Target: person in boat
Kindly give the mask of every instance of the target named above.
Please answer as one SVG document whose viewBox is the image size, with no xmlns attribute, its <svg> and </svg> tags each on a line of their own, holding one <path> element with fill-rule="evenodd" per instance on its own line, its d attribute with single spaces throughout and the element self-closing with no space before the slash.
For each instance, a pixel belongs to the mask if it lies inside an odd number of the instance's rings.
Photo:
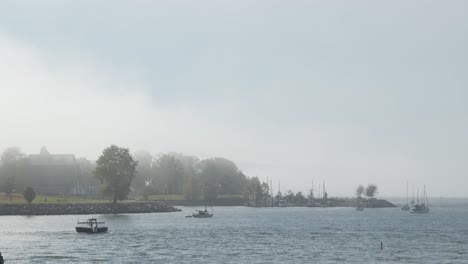
<svg viewBox="0 0 468 264">
<path fill-rule="evenodd" d="M 0 254 L 0 264 L 4 264 L 4 260 L 2 254 L 1 256 L 1 251 Z"/>
<path fill-rule="evenodd" d="M 95 234 L 97 231 L 98 225 L 96 220 L 93 220 L 91 224 L 92 229 Z"/>
</svg>

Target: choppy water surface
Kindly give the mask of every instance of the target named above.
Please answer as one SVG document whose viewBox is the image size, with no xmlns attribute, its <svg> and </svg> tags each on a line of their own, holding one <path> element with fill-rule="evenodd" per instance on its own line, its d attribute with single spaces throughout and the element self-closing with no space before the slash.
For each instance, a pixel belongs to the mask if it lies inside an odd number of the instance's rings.
<svg viewBox="0 0 468 264">
<path fill-rule="evenodd" d="M 154 214 L 102 215 L 96 216 L 107 223 L 110 232 L 106 234 L 79 234 L 74 231 L 76 221 L 89 216 L 0 216 L 0 249 L 7 264 L 14 263 L 439 263 L 468 263 L 468 206 L 433 208 L 429 215 L 411 215 L 398 209 L 366 209 L 363 213 L 350 208 L 266 208 L 220 207 L 214 208 L 215 217 L 208 219 L 184 218 L 196 208 L 184 207 L 182 212 Z M 380 241 L 384 243 L 384 249 L 380 250 Z"/>
</svg>

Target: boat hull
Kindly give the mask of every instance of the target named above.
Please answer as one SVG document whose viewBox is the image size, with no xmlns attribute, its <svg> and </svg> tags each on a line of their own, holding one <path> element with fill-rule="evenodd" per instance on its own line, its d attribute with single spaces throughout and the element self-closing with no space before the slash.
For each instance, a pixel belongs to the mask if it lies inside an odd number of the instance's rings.
<svg viewBox="0 0 468 264">
<path fill-rule="evenodd" d="M 94 232 L 92 228 L 88 227 L 76 227 L 76 232 L 80 233 L 103 233 L 108 231 L 108 227 L 98 227 L 96 231 L 97 232 Z"/>
<path fill-rule="evenodd" d="M 415 214 L 425 214 L 429 213 L 429 210 L 421 211 L 416 211 L 412 210 L 411 212 L 410 210 L 410 213 Z"/>
<path fill-rule="evenodd" d="M 201 215 L 194 214 L 193 216 L 192 214 L 192 217 L 197 218 L 210 218 L 214 215 L 213 214 Z"/>
</svg>

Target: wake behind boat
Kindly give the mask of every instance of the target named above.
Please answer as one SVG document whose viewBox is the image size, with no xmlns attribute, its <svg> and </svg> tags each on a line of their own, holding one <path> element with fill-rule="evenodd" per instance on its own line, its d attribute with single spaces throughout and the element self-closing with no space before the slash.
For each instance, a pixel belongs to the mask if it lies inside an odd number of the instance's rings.
<svg viewBox="0 0 468 264">
<path fill-rule="evenodd" d="M 79 220 L 76 227 L 76 232 L 83 233 L 100 233 L 107 232 L 108 228 L 105 224 L 104 226 L 105 222 L 98 222 L 96 218 L 91 218 L 81 222 Z"/>
</svg>

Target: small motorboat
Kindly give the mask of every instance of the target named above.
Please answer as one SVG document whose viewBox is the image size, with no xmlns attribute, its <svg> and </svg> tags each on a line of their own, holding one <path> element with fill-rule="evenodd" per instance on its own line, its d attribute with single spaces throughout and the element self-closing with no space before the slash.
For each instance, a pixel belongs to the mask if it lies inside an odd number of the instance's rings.
<svg viewBox="0 0 468 264">
<path fill-rule="evenodd" d="M 208 212 L 206 209 L 205 210 L 201 211 L 203 210 L 197 210 L 195 214 L 194 212 L 192 215 L 192 217 L 199 218 L 208 218 L 213 216 L 213 214 Z"/>
<path fill-rule="evenodd" d="M 203 210 L 196 210 L 196 212 L 191 215 L 185 217 L 203 218 L 209 218 L 213 216 L 213 211 L 212 209 L 210 214 L 205 206 L 205 209 Z"/>
<path fill-rule="evenodd" d="M 96 218 L 91 218 L 81 222 L 79 220 L 76 227 L 76 231 L 80 233 L 103 233 L 108 231 L 108 227 L 104 225 L 106 223 L 104 222 L 98 222 Z"/>
</svg>

